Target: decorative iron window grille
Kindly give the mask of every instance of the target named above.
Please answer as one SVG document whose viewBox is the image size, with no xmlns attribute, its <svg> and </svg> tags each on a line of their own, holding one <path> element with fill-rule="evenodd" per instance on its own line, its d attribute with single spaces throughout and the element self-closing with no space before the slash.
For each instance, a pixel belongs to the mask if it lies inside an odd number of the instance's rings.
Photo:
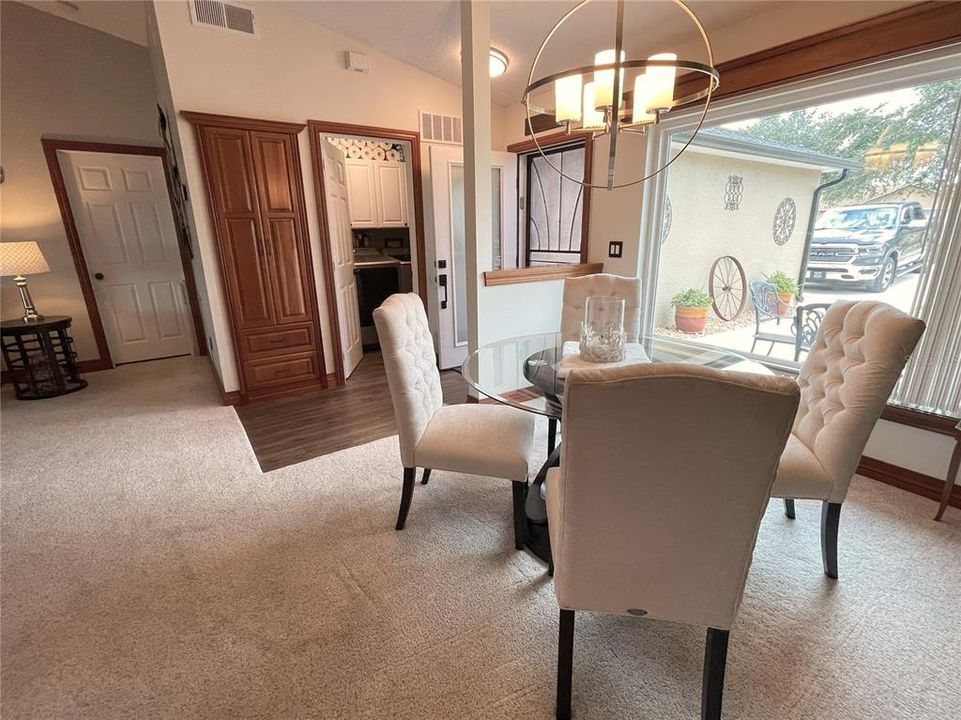
<svg viewBox="0 0 961 720">
<path fill-rule="evenodd" d="M 743 176 L 730 175 L 726 185 L 724 198 L 725 204 L 725 210 L 732 211 L 736 211 L 739 209 L 743 195 Z"/>
<path fill-rule="evenodd" d="M 580 263 L 582 234 L 583 186 L 564 177 L 551 169 L 544 157 L 537 153 L 526 155 L 526 219 L 525 266 L 542 266 Z M 573 178 L 584 178 L 585 146 L 581 144 L 545 150 L 545 154 L 552 156 L 552 162 Z"/>
<path fill-rule="evenodd" d="M 781 246 L 785 245 L 792 236 L 796 223 L 796 206 L 795 201 L 791 198 L 786 198 L 781 201 L 776 210 L 773 223 L 773 238 L 776 245 Z"/>
</svg>

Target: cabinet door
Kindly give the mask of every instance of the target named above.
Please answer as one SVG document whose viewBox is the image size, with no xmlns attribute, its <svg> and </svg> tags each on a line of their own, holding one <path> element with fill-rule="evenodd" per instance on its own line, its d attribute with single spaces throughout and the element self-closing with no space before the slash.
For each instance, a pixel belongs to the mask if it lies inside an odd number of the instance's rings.
<svg viewBox="0 0 961 720">
<path fill-rule="evenodd" d="M 408 225 L 406 168 L 403 162 L 374 162 L 375 181 L 379 227 L 404 227 Z"/>
<path fill-rule="evenodd" d="M 248 132 L 226 128 L 206 128 L 203 134 L 210 184 L 209 192 L 214 210 L 214 219 L 221 229 L 218 235 L 226 288 L 238 330 L 243 330 L 274 325 L 274 315 L 265 245 L 263 241 Z"/>
<path fill-rule="evenodd" d="M 347 159 L 345 163 L 348 189 L 348 199 L 351 227 L 378 227 L 378 221 L 376 207 L 375 177 L 373 163 L 368 160 Z"/>
<path fill-rule="evenodd" d="M 284 133 L 262 132 L 250 132 L 256 181 L 260 189 L 259 200 L 268 266 L 270 271 L 275 320 L 277 325 L 309 321 L 312 317 L 310 296 L 311 286 L 308 268 L 309 259 L 303 227 L 298 188 L 299 175 L 292 153 L 297 152 L 293 136 Z"/>
</svg>

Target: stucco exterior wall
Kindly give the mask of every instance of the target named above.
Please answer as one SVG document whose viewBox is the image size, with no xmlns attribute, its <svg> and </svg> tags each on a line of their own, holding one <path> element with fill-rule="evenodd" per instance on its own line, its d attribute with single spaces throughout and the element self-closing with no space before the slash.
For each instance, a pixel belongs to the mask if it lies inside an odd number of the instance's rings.
<svg viewBox="0 0 961 720">
<path fill-rule="evenodd" d="M 670 230 L 662 247 L 655 313 L 655 326 L 673 325 L 673 311 L 669 301 L 674 294 L 689 287 L 707 290 L 711 266 L 718 257 L 731 254 L 741 262 L 748 281 L 780 269 L 795 277 L 800 269 L 806 227 L 814 190 L 819 183 L 820 169 L 799 167 L 741 157 L 720 156 L 689 148 L 669 169 L 667 192 L 673 209 Z M 773 231 L 775 214 L 779 205 L 786 198 L 794 199 L 796 209 L 794 230 L 784 245 L 776 244 Z M 725 209 L 725 189 L 731 175 L 742 177 L 742 195 L 738 210 Z"/>
</svg>

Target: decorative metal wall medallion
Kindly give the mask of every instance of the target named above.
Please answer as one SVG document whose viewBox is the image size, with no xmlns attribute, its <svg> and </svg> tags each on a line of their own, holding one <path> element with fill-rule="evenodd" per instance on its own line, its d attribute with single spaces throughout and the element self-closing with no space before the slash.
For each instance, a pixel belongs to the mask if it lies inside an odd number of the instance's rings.
<svg viewBox="0 0 961 720">
<path fill-rule="evenodd" d="M 730 175 L 726 185 L 724 198 L 725 202 L 725 210 L 733 211 L 737 211 L 740 206 L 743 194 L 743 176 Z"/>
<path fill-rule="evenodd" d="M 792 198 L 784 198 L 776 209 L 773 224 L 773 238 L 777 246 L 784 246 L 792 236 L 796 223 L 796 204 Z"/>
<path fill-rule="evenodd" d="M 671 201 L 669 196 L 665 196 L 665 202 L 663 212 L 661 234 L 661 244 L 663 245 L 666 241 L 671 230 L 673 217 L 672 206 Z"/>
</svg>

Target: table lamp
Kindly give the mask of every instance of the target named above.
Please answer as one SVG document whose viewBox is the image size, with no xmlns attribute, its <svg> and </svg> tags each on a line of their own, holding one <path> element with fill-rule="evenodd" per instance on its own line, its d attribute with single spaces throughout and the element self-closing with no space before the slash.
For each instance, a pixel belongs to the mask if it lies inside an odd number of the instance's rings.
<svg viewBox="0 0 961 720">
<path fill-rule="evenodd" d="M 19 291 L 24 310 L 23 321 L 28 322 L 41 321 L 44 317 L 36 313 L 26 282 L 25 275 L 29 275 L 50 272 L 50 269 L 37 243 L 33 241 L 23 242 L 0 242 L 0 276 L 14 276 L 14 281 Z"/>
</svg>

